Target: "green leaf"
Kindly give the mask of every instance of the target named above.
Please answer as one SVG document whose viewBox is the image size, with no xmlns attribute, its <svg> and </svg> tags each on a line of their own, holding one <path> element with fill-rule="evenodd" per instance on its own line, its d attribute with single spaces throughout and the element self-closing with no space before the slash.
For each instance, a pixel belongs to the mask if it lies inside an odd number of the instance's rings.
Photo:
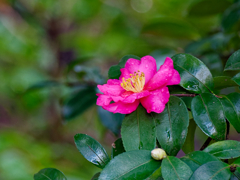
<svg viewBox="0 0 240 180">
<path fill-rule="evenodd" d="M 34 175 L 34 180 L 67 180 L 67 179 L 64 174 L 60 171 L 54 168 L 46 168 L 39 171 L 39 172 Z"/>
<path fill-rule="evenodd" d="M 220 99 L 223 106 L 225 116 L 230 123 L 231 123 L 238 133 L 240 133 L 240 94 L 236 92 L 234 92 Z"/>
<path fill-rule="evenodd" d="M 232 79 L 239 87 L 240 85 L 240 73 L 239 73 L 235 75 Z M 239 62 L 240 62 L 240 61 L 239 60 Z"/>
<path fill-rule="evenodd" d="M 177 54 L 172 57 L 172 58 L 174 62 L 174 67 L 179 73 L 181 77 L 181 80 L 180 85 L 187 90 L 194 93 L 199 93 L 208 92 L 212 90 L 213 88 L 213 79 L 211 74 L 209 70 L 206 66 L 205 64 L 195 57 L 189 54 Z"/>
<path fill-rule="evenodd" d="M 88 161 L 92 163 L 98 167 L 103 169 L 108 163 L 110 160 L 105 150 L 101 145 L 101 144 L 91 137 L 85 134 L 76 134 L 74 137 L 74 139 L 76 146 L 79 151 Z"/>
<path fill-rule="evenodd" d="M 191 152 L 194 151 L 194 143 L 195 143 L 194 139 L 195 135 L 196 125 L 195 121 L 192 118 L 189 123 L 187 136 L 183 146 L 182 147 L 183 152 L 186 154 Z"/>
<path fill-rule="evenodd" d="M 118 65 L 122 68 L 124 68 L 127 61 L 127 60 L 131 58 L 139 60 L 142 59 L 140 57 L 133 55 L 128 55 L 124 56 L 119 62 Z"/>
<path fill-rule="evenodd" d="M 219 99 L 213 95 L 209 93 L 204 93 L 200 95 L 193 98 L 191 107 L 193 117 L 196 123 L 205 134 L 212 138 L 216 140 L 222 140 L 225 138 L 226 130 L 226 124 L 223 110 L 222 105 Z"/>
<path fill-rule="evenodd" d="M 62 112 L 64 120 L 67 121 L 71 120 L 77 116 L 81 114 L 90 107 L 96 103 L 96 99 L 97 99 L 95 87 L 88 87 L 83 89 L 78 92 L 73 94 L 64 101 L 62 109 Z"/>
<path fill-rule="evenodd" d="M 230 56 L 230 57 L 226 63 L 224 70 L 224 71 L 231 70 L 240 70 L 240 50 L 239 50 L 235 52 Z"/>
<path fill-rule="evenodd" d="M 190 109 L 191 109 L 191 104 L 193 97 L 181 97 L 181 98 L 184 102 L 185 103 L 187 108 Z"/>
<path fill-rule="evenodd" d="M 170 96 L 169 102 L 167 104 L 164 111 L 163 112 L 159 114 L 155 113 L 152 113 L 156 123 L 156 126 L 157 138 L 161 146 L 166 152 L 167 154 L 175 156 L 184 144 L 187 134 L 188 129 L 189 121 L 188 111 L 184 102 L 179 98 L 174 96 Z"/>
<path fill-rule="evenodd" d="M 111 157 L 113 158 L 118 155 L 124 152 L 125 152 L 125 150 L 123 146 L 123 143 L 121 138 L 117 139 L 112 145 L 112 150 Z"/>
<path fill-rule="evenodd" d="M 239 85 L 230 78 L 232 77 L 224 76 L 216 76 L 218 77 L 214 77 L 214 89 L 218 90 L 234 86 L 238 86 Z"/>
<path fill-rule="evenodd" d="M 145 108 L 143 108 L 140 104 L 137 109 L 135 111 L 128 115 L 126 115 L 123 121 L 121 130 L 122 140 L 126 151 L 136 150 L 140 149 L 151 150 L 155 148 L 156 142 L 156 136 L 155 123 L 151 115 L 146 112 Z"/>
<path fill-rule="evenodd" d="M 121 125 L 123 120 L 125 116 L 125 114 L 115 113 L 113 113 L 103 109 L 102 107 L 98 107 L 98 111 L 99 117 L 103 125 L 113 132 L 116 136 L 117 135 L 119 134 Z"/>
<path fill-rule="evenodd" d="M 191 16 L 201 16 L 201 17 L 205 16 L 209 16 L 224 12 L 224 11 L 231 3 L 229 1 L 223 0 L 225 1 L 213 0 L 200 0 L 202 1 L 197 1 L 192 7 L 191 5 L 188 15 Z M 199 8 L 200 7 L 202 8 Z"/>
<path fill-rule="evenodd" d="M 235 26 L 239 23 L 240 15 L 239 11 L 240 9 L 240 2 L 237 2 L 233 4 L 224 12 L 222 19 L 222 26 L 225 31 L 228 31 L 233 30 L 234 27 L 238 28 L 238 26 Z"/>
<path fill-rule="evenodd" d="M 92 180 L 98 180 L 99 176 L 100 176 L 100 172 L 96 173 L 91 179 Z"/>
<path fill-rule="evenodd" d="M 229 180 L 229 179 L 231 175 L 230 169 L 228 164 L 224 163 L 220 161 L 212 161 L 214 162 L 209 162 L 201 166 L 195 171 L 190 179 L 191 180 L 225 180 Z"/>
<path fill-rule="evenodd" d="M 121 67 L 118 65 L 115 65 L 111 66 L 108 72 L 108 75 L 109 79 L 119 79 L 119 78 L 121 74 L 121 70 L 120 72 Z"/>
<path fill-rule="evenodd" d="M 240 142 L 232 140 L 224 140 L 226 141 L 222 141 L 211 144 L 211 145 L 204 149 L 204 152 L 207 152 L 211 154 L 220 159 L 230 159 L 235 158 L 240 156 Z"/>
<path fill-rule="evenodd" d="M 162 176 L 161 167 L 158 168 L 158 169 L 153 172 L 153 174 L 152 174 L 146 179 L 144 180 L 164 180 Z"/>
<path fill-rule="evenodd" d="M 197 169 L 202 165 L 208 162 L 217 161 L 219 161 L 219 159 L 212 155 L 208 153 L 201 151 L 195 151 L 191 153 L 186 155 L 185 156 L 180 158 L 180 159 L 184 162 L 190 167 L 193 172 Z"/>
<path fill-rule="evenodd" d="M 131 151 L 123 153 L 117 156 L 113 159 L 110 162 L 103 170 L 100 175 L 99 180 L 103 180 L 112 179 L 119 180 L 126 179 L 131 180 L 142 179 L 146 178 L 152 174 L 156 169 L 160 167 L 161 163 L 161 161 L 157 161 L 152 158 L 151 157 L 151 151 L 145 150 L 134 150 L 136 151 Z"/>
<path fill-rule="evenodd" d="M 162 175 L 164 179 L 165 180 L 171 180 L 175 179 L 182 180 L 186 180 L 190 178 L 192 174 L 192 171 L 189 166 L 179 159 L 175 157 L 171 156 L 167 156 L 167 157 L 163 159 L 161 168 L 162 170 Z"/>
</svg>

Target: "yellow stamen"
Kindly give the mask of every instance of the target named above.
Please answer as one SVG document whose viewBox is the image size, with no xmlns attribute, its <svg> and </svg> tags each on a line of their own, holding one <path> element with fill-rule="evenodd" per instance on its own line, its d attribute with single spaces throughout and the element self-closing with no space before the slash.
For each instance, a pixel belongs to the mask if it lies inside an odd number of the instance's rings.
<svg viewBox="0 0 240 180">
<path fill-rule="evenodd" d="M 123 78 L 122 79 L 121 87 L 125 89 L 127 91 L 131 91 L 137 93 L 142 91 L 144 87 L 145 83 L 145 75 L 142 71 L 140 75 L 140 73 L 139 69 L 137 74 L 137 72 L 134 72 L 134 74 L 130 74 L 130 78 L 127 79 Z"/>
</svg>

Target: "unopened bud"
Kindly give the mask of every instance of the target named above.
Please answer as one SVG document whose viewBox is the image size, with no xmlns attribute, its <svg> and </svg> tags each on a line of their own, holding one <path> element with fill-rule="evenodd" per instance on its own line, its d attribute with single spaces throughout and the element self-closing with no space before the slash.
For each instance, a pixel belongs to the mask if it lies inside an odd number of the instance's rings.
<svg viewBox="0 0 240 180">
<path fill-rule="evenodd" d="M 166 152 L 162 149 L 161 148 L 157 148 L 153 150 L 152 149 L 151 154 L 152 158 L 156 160 L 162 160 L 162 159 L 167 157 L 167 156 Z"/>
</svg>

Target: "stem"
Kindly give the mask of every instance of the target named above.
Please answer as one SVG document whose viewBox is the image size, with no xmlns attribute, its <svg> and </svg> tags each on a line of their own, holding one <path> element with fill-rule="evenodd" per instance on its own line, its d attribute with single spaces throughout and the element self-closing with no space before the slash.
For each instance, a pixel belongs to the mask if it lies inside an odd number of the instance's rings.
<svg viewBox="0 0 240 180">
<path fill-rule="evenodd" d="M 228 120 L 226 120 L 227 127 L 226 136 L 226 140 L 230 139 L 229 138 L 230 124 Z"/>
<path fill-rule="evenodd" d="M 172 96 L 185 97 L 194 97 L 200 94 L 171 94 Z M 221 96 L 215 95 L 217 98 L 223 98 Z M 213 93 L 213 95 L 214 95 L 214 94 Z"/>
<path fill-rule="evenodd" d="M 212 138 L 208 137 L 208 138 L 205 142 L 200 149 L 200 151 L 204 150 L 209 144 L 211 142 Z"/>
</svg>

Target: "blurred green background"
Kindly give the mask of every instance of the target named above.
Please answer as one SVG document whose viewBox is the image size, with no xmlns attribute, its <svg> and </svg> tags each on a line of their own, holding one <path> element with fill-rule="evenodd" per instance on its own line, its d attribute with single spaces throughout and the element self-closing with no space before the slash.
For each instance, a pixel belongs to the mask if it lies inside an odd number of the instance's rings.
<svg viewBox="0 0 240 180">
<path fill-rule="evenodd" d="M 209 67 L 214 76 L 231 74 L 223 73 L 223 68 L 227 59 L 232 53 L 240 48 L 240 1 L 236 0 L 125 0 L 118 1 L 112 0 L 0 0 L 0 179 L 7 180 L 27 180 L 33 179 L 33 175 L 43 168 L 52 167 L 59 169 L 66 175 L 69 180 L 89 179 L 100 170 L 84 159 L 75 147 L 73 137 L 77 133 L 85 133 L 95 138 L 106 148 L 110 155 L 111 145 L 119 136 L 119 129 L 123 116 L 106 112 L 96 106 L 96 84 L 106 83 L 109 66 L 117 64 L 124 55 L 133 54 L 141 57 L 149 54 L 156 58 L 158 67 L 162 64 L 166 56 L 171 56 L 177 53 L 186 52 L 198 57 Z M 196 150 L 205 141 L 206 137 L 198 128 Z M 229 138 L 234 139 L 238 138 L 233 127 Z M 236 89 L 228 89 L 222 92 L 230 92 Z"/>
</svg>

